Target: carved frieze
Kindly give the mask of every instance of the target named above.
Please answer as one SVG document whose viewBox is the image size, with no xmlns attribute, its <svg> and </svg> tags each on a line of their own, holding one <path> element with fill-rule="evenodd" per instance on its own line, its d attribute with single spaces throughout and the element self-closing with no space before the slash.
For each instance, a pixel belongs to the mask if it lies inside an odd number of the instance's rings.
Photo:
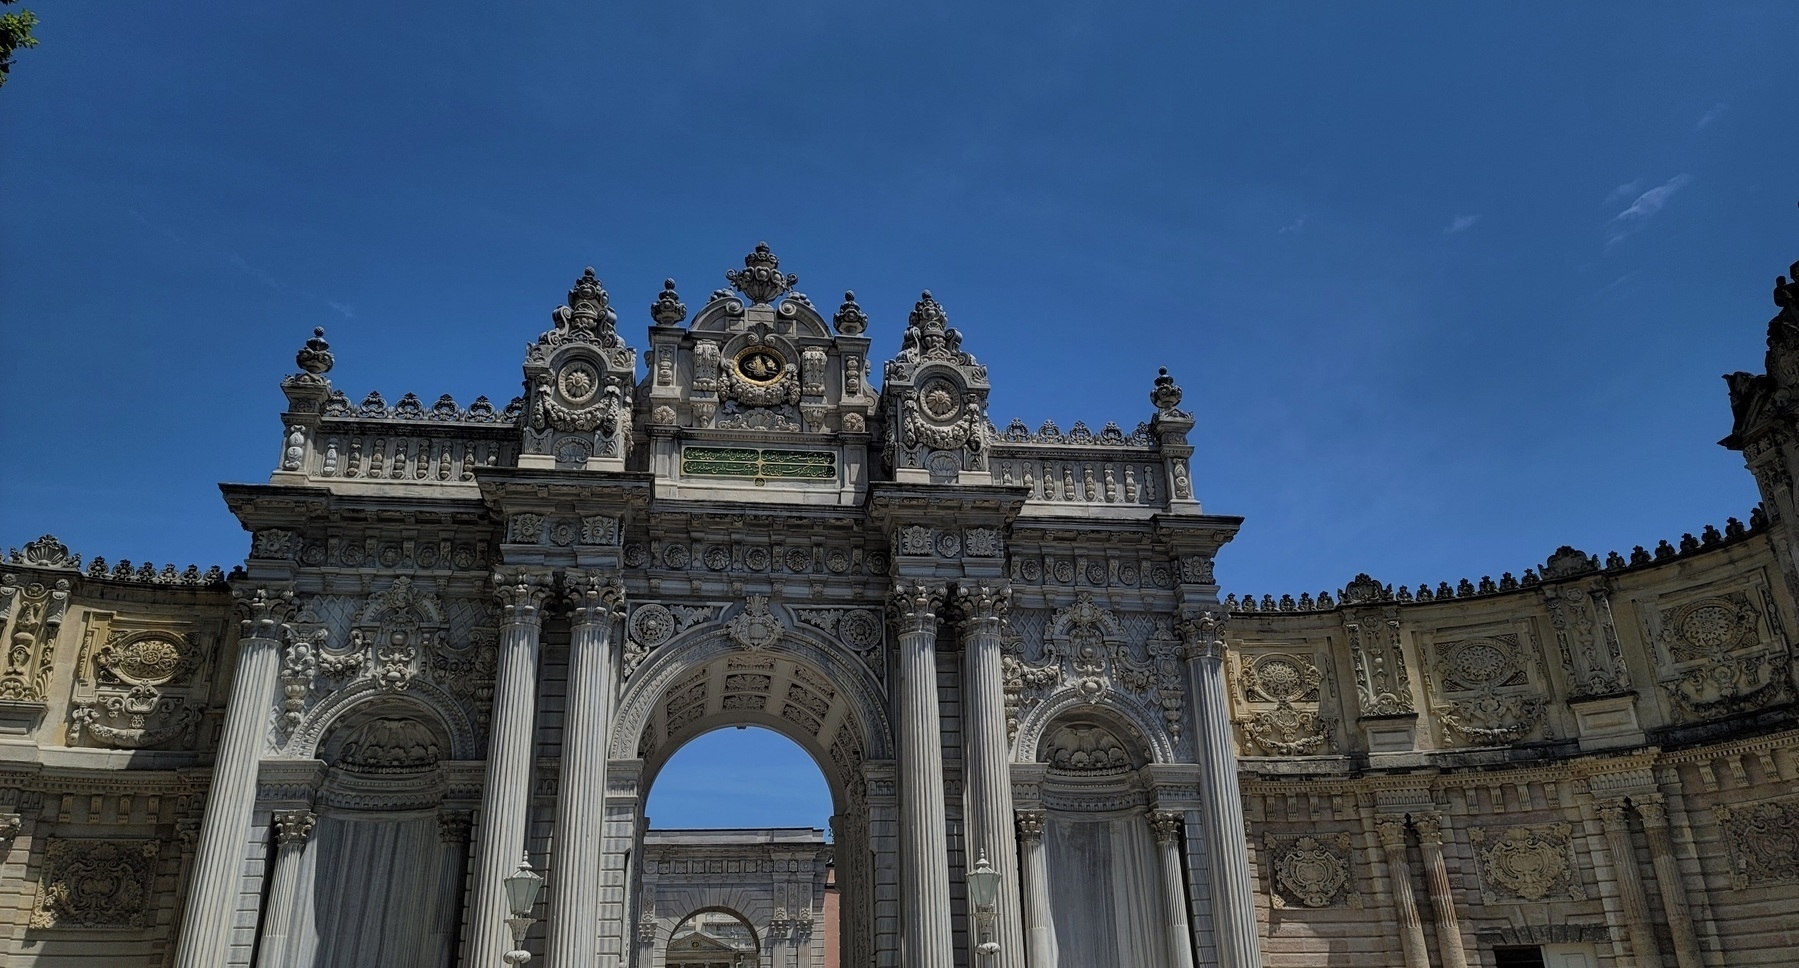
<svg viewBox="0 0 1799 968">
<path fill-rule="evenodd" d="M 155 840 L 80 840 L 51 838 L 45 848 L 39 891 L 28 923 L 32 929 L 83 928 L 143 928 L 149 923 L 149 906 L 154 893 L 160 842 Z"/>
<path fill-rule="evenodd" d="M 1502 827 L 1473 827 L 1469 833 L 1482 883 L 1482 898 L 1487 903 L 1522 900 L 1532 902 L 1559 899 L 1585 899 L 1586 893 L 1580 879 L 1572 845 L 1570 824 L 1565 823 Z"/>
</svg>

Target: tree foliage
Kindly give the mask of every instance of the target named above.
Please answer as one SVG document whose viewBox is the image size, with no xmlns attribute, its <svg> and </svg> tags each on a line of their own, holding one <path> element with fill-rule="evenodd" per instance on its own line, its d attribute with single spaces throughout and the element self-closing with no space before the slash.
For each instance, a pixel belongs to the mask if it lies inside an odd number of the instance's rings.
<svg viewBox="0 0 1799 968">
<path fill-rule="evenodd" d="M 40 21 L 32 10 L 22 8 L 15 13 L 9 12 L 0 15 L 0 86 L 4 85 L 12 66 L 12 59 L 16 49 L 37 47 L 39 41 L 31 33 Z M 13 5 L 18 0 L 0 0 L 0 5 Z"/>
</svg>

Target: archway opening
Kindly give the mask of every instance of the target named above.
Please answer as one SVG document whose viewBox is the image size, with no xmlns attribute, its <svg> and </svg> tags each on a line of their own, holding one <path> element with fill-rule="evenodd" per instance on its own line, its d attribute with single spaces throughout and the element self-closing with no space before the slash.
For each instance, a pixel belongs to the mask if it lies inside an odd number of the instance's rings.
<svg viewBox="0 0 1799 968">
<path fill-rule="evenodd" d="M 648 796 L 646 812 L 651 830 L 697 829 L 806 828 L 829 832 L 829 819 L 834 812 L 831 790 L 816 761 L 794 741 L 771 729 L 758 726 L 739 726 L 717 729 L 694 738 L 679 749 L 657 773 Z"/>
<path fill-rule="evenodd" d="M 761 947 L 756 931 L 746 918 L 729 909 L 704 909 L 691 914 L 681 921 L 672 932 L 665 955 L 665 965 L 683 968 L 744 968 L 758 964 Z"/>
</svg>

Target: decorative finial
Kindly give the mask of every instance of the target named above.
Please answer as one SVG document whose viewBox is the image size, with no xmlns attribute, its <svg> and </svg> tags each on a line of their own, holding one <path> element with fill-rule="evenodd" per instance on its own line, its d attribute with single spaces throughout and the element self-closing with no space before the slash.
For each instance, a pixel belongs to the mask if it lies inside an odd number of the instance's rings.
<svg viewBox="0 0 1799 968">
<path fill-rule="evenodd" d="M 940 333 L 944 331 L 947 325 L 947 316 L 942 306 L 935 299 L 929 290 L 924 290 L 909 317 L 909 323 L 924 333 L 936 332 Z"/>
<path fill-rule="evenodd" d="M 1154 387 L 1150 393 L 1150 399 L 1159 412 L 1164 413 L 1174 412 L 1182 400 L 1183 392 L 1168 373 L 1167 368 L 1161 367 L 1154 382 Z"/>
<path fill-rule="evenodd" d="M 759 242 L 754 251 L 744 258 L 745 269 L 739 270 L 728 270 L 724 277 L 755 304 L 765 304 L 770 303 L 797 284 L 797 275 L 789 273 L 784 275 L 779 272 L 779 259 L 765 242 Z"/>
<path fill-rule="evenodd" d="M 840 334 L 850 336 L 858 336 L 865 332 L 869 319 L 857 303 L 854 291 L 845 291 L 844 301 L 832 318 L 833 325 Z"/>
<path fill-rule="evenodd" d="M 650 308 L 650 314 L 657 325 L 666 326 L 676 326 L 686 318 L 687 308 L 680 299 L 674 279 L 665 279 L 664 288 Z"/>
<path fill-rule="evenodd" d="M 612 334 L 617 318 L 616 311 L 610 307 L 608 294 L 592 267 L 587 267 L 567 295 L 567 310 L 558 309 L 556 316 L 570 329 L 600 335 Z"/>
<path fill-rule="evenodd" d="M 324 338 L 324 327 L 316 327 L 312 338 L 308 339 L 301 350 L 296 355 L 296 362 L 303 371 L 314 377 L 321 377 L 334 366 L 334 358 L 329 349 L 329 345 Z"/>
</svg>

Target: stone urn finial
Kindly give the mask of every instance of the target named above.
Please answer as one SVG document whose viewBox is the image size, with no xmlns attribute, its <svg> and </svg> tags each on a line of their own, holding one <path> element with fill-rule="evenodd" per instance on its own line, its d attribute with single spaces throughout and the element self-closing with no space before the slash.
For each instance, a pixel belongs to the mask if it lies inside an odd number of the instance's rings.
<svg viewBox="0 0 1799 968">
<path fill-rule="evenodd" d="M 1161 367 L 1149 397 L 1159 413 L 1167 413 L 1175 411 L 1183 397 L 1183 390 L 1174 382 L 1166 367 Z"/>
<path fill-rule="evenodd" d="M 296 354 L 296 362 L 303 371 L 314 377 L 321 377 L 334 366 L 334 358 L 329 349 L 329 345 L 324 338 L 324 327 L 316 327 L 313 335 Z"/>
</svg>

